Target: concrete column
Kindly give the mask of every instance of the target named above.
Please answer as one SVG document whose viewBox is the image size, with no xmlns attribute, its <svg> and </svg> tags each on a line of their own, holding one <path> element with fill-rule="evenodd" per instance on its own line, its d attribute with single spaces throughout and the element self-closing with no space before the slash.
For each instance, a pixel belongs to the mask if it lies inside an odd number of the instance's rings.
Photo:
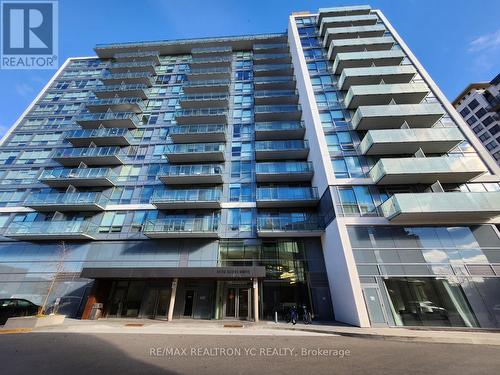
<svg viewBox="0 0 500 375">
<path fill-rule="evenodd" d="M 168 321 L 172 321 L 173 320 L 173 316 L 175 301 L 177 286 L 178 282 L 178 278 L 174 278 L 172 282 L 172 288 L 171 292 L 170 301 L 168 312 Z"/>
<path fill-rule="evenodd" d="M 259 322 L 259 301 L 258 280 L 259 279 L 255 278 L 253 280 L 253 304 L 254 316 L 254 320 L 255 322 Z"/>
</svg>

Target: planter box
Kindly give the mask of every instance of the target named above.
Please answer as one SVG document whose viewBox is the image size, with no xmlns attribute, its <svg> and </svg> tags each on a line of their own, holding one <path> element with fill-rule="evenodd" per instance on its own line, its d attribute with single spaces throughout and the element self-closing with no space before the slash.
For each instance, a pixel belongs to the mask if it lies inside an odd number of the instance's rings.
<svg viewBox="0 0 500 375">
<path fill-rule="evenodd" d="M 40 317 L 35 316 L 21 317 L 17 317 L 9 318 L 3 328 L 6 329 L 29 328 L 36 328 L 50 326 L 61 325 L 65 319 L 65 315 L 50 315 L 46 316 Z"/>
</svg>

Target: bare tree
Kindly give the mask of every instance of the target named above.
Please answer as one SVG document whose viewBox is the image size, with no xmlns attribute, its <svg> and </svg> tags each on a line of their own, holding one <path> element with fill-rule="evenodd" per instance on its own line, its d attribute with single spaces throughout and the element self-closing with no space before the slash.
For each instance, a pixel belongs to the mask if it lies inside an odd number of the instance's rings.
<svg viewBox="0 0 500 375">
<path fill-rule="evenodd" d="M 45 298 L 40 310 L 40 314 L 45 315 L 46 310 L 50 295 L 51 295 L 57 279 L 64 267 L 64 262 L 67 255 L 67 251 L 64 240 L 60 242 L 59 249 L 59 257 L 55 273 L 54 273 Z"/>
</svg>

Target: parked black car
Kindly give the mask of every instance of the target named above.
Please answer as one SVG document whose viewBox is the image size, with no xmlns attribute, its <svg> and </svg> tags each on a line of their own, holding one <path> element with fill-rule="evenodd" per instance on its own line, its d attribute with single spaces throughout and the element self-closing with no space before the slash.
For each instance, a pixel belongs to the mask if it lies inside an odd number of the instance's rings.
<svg viewBox="0 0 500 375">
<path fill-rule="evenodd" d="M 5 324 L 8 318 L 12 317 L 27 316 L 36 315 L 39 310 L 39 306 L 27 300 L 23 299 L 17 299 L 0 299 L 0 325 Z"/>
</svg>

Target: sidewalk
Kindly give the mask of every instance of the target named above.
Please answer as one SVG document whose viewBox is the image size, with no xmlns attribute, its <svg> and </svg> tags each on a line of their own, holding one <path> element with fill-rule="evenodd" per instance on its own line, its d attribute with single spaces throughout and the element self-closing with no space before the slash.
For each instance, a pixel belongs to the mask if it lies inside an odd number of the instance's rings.
<svg viewBox="0 0 500 375">
<path fill-rule="evenodd" d="M 34 333 L 43 332 L 66 333 L 111 333 L 116 334 L 123 333 L 181 335 L 232 335 L 265 336 L 343 336 L 368 339 L 411 342 L 493 345 L 500 346 L 500 331 L 442 329 L 382 328 L 360 328 L 340 324 L 324 325 L 319 324 L 307 325 L 301 324 L 293 325 L 284 323 L 264 322 L 256 323 L 244 321 L 209 321 L 182 319 L 171 322 L 142 319 L 116 319 L 84 320 L 66 319 L 62 325 L 58 326 L 39 328 L 28 331 Z"/>
<path fill-rule="evenodd" d="M 283 323 L 267 323 L 273 325 L 276 329 L 293 330 L 298 330 L 306 332 L 313 332 L 343 336 L 385 340 L 412 342 L 443 343 L 464 344 L 475 344 L 500 346 L 500 331 L 463 330 L 441 329 L 433 329 L 391 328 L 387 327 L 375 328 L 362 328 L 349 326 L 335 325 L 310 325 L 298 324 L 294 326 Z"/>
</svg>

